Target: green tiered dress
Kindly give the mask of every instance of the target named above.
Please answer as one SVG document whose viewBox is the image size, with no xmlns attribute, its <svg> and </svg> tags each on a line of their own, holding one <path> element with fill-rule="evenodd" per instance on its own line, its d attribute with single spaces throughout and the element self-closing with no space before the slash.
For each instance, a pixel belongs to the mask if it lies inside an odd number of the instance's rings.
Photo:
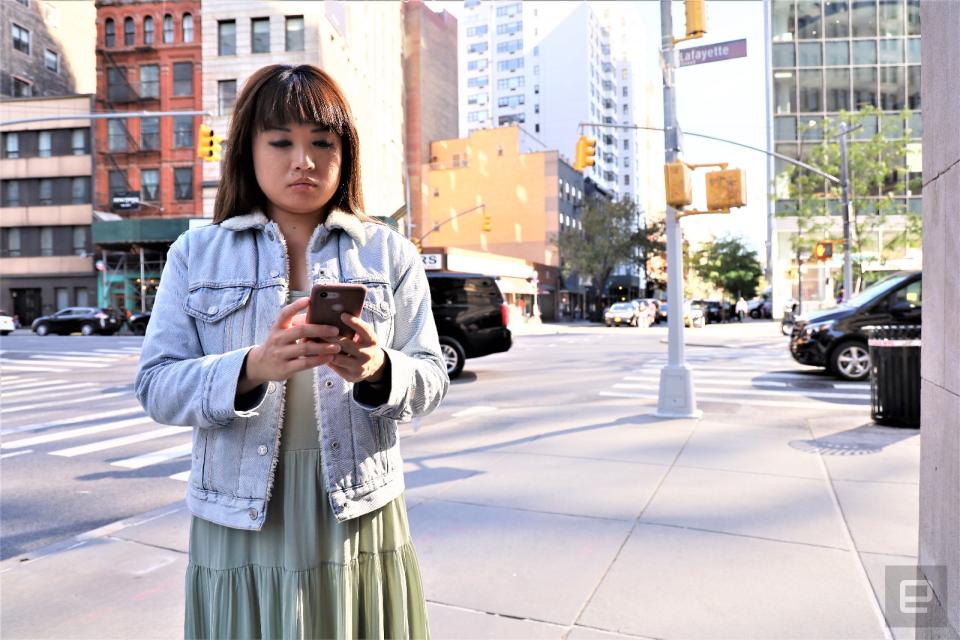
<svg viewBox="0 0 960 640">
<path fill-rule="evenodd" d="M 429 631 L 419 567 L 410 534 L 404 497 L 399 497 L 375 512 L 341 523 L 336 521 L 324 487 L 315 415 L 312 370 L 298 373 L 287 382 L 285 418 L 282 427 L 280 457 L 264 526 L 260 531 L 234 529 L 193 517 L 186 580 L 185 638 L 429 638 Z M 307 292 L 291 291 L 290 301 L 306 296 Z"/>
</svg>

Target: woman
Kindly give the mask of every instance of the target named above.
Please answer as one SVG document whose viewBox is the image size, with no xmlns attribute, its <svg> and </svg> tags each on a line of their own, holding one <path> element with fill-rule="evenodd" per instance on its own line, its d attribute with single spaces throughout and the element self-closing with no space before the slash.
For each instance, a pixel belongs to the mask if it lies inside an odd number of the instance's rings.
<svg viewBox="0 0 960 640">
<path fill-rule="evenodd" d="M 236 103 L 212 225 L 184 233 L 170 248 L 144 343 L 136 382 L 137 396 L 150 417 L 163 424 L 193 426 L 193 454 L 187 501 L 193 515 L 186 583 L 186 637 L 425 637 L 429 635 L 419 570 L 407 522 L 396 424 L 436 409 L 449 385 L 431 312 L 429 288 L 418 252 L 404 237 L 363 215 L 357 135 L 348 105 L 335 82 L 317 67 L 272 65 L 250 76 Z M 312 283 L 360 282 L 368 288 L 361 317 L 342 317 L 357 332 L 353 339 L 339 338 L 335 327 L 305 323 L 304 316 Z"/>
</svg>

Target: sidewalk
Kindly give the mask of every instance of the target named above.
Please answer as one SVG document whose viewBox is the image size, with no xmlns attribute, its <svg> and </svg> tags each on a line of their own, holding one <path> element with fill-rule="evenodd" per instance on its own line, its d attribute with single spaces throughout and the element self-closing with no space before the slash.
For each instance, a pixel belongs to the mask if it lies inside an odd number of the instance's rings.
<svg viewBox="0 0 960 640">
<path fill-rule="evenodd" d="M 420 557 L 434 638 L 856 638 L 913 637 L 911 630 L 886 628 L 882 614 L 884 566 L 916 563 L 919 432 L 873 426 L 860 414 L 805 416 L 763 415 L 744 405 L 714 406 L 702 421 L 657 419 L 638 401 L 611 399 L 581 409 L 529 407 L 435 423 L 402 433 L 411 525 Z M 98 530 L 52 549 L 1 563 L 3 638 L 176 638 L 182 635 L 182 595 L 189 516 L 181 505 Z"/>
</svg>

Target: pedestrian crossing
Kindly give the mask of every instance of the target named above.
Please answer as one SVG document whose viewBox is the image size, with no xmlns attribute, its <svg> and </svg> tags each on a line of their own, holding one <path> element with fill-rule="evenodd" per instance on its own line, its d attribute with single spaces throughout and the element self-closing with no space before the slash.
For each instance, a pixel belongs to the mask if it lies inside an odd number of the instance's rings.
<svg viewBox="0 0 960 640">
<path fill-rule="evenodd" d="M 134 361 L 140 353 L 140 347 L 130 346 L 129 347 L 101 348 L 88 351 L 62 351 L 54 353 L 39 353 L 23 350 L 0 350 L 0 374 L 4 383 L 17 374 L 44 373 L 56 373 L 63 374 L 70 371 L 78 372 L 85 370 L 105 369 L 120 363 Z"/>
<path fill-rule="evenodd" d="M 192 428 L 159 424 L 150 419 L 135 402 L 131 390 L 103 393 L 97 392 L 103 385 L 93 382 L 70 382 L 61 378 L 43 378 L 22 375 L 3 375 L 0 379 L 0 418 L 5 422 L 0 434 L 0 460 L 34 454 L 49 455 L 67 459 L 84 459 L 88 456 L 107 455 L 105 462 L 111 466 L 134 471 L 160 465 L 174 465 L 182 468 L 167 476 L 174 481 L 185 482 L 189 479 L 190 456 L 192 451 Z M 67 418 L 9 426 L 10 421 L 20 417 L 29 418 L 28 412 L 51 406 L 58 408 L 64 405 L 73 415 Z M 98 410 L 84 409 L 83 403 L 88 403 L 95 397 Z"/>
</svg>

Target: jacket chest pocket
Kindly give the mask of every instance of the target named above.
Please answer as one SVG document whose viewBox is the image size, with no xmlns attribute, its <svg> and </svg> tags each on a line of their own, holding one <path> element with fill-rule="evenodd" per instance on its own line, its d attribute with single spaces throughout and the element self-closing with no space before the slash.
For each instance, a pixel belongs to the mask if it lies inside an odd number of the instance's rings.
<svg viewBox="0 0 960 640">
<path fill-rule="evenodd" d="M 197 330 L 205 353 L 223 353 L 240 347 L 245 333 L 246 308 L 252 294 L 252 286 L 244 286 L 202 285 L 191 288 L 184 301 L 184 311 L 196 320 Z"/>
<path fill-rule="evenodd" d="M 394 333 L 393 328 L 395 309 L 392 293 L 387 283 L 375 282 L 361 282 L 368 289 L 361 313 L 361 319 L 372 325 L 380 345 L 389 348 Z"/>
</svg>

